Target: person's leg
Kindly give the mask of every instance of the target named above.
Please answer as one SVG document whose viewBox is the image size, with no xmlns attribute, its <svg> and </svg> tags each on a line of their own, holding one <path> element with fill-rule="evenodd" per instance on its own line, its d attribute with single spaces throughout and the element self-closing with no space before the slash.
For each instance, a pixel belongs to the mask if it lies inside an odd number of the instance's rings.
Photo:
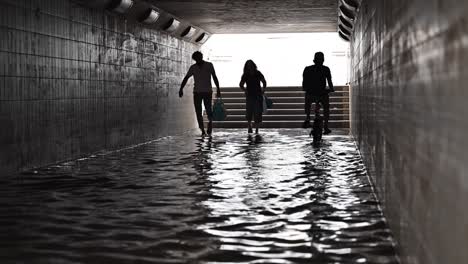
<svg viewBox="0 0 468 264">
<path fill-rule="evenodd" d="M 324 134 L 328 134 L 332 132 L 331 131 L 329 128 L 329 124 L 330 108 L 329 95 L 325 95 L 322 99 L 321 101 L 322 101 L 324 116 Z"/>
<path fill-rule="evenodd" d="M 312 134 L 314 138 L 314 142 L 316 145 L 318 136 L 322 134 L 322 127 L 321 129 L 320 124 L 321 120 L 323 120 L 321 116 L 320 115 L 321 101 L 321 97 L 319 96 L 313 96 L 311 99 L 314 105 L 314 121 L 312 125 L 311 136 Z"/>
<path fill-rule="evenodd" d="M 193 96 L 194 103 L 195 109 L 198 125 L 204 136 L 205 133 L 203 121 L 202 108 L 202 96 L 199 94 L 201 93 L 194 93 Z"/>
<path fill-rule="evenodd" d="M 310 120 L 311 109 L 312 101 L 312 96 L 308 93 L 306 93 L 305 96 L 305 108 L 306 120 Z"/>
<path fill-rule="evenodd" d="M 248 133 L 252 133 L 252 125 L 251 123 L 253 118 L 254 112 L 253 105 L 254 107 L 253 102 L 251 97 L 246 97 L 246 119 L 248 123 Z"/>
<path fill-rule="evenodd" d="M 321 98 L 314 98 L 314 100 L 313 100 L 315 105 L 314 107 L 314 111 L 315 117 L 319 117 L 320 116 L 320 112 L 321 104 L 322 103 Z"/>
<path fill-rule="evenodd" d="M 305 102 L 304 107 L 306 118 L 304 122 L 303 127 L 306 128 L 310 127 L 310 118 L 311 110 L 312 100 L 312 96 L 308 93 L 306 93 L 305 96 Z"/>
<path fill-rule="evenodd" d="M 248 122 L 248 133 L 253 133 L 252 126 L 252 122 L 250 119 Z"/>
<path fill-rule="evenodd" d="M 263 109 L 263 96 L 261 96 L 256 100 L 255 105 L 255 115 L 254 113 L 255 124 L 256 134 L 260 133 L 259 132 L 259 128 L 262 121 Z"/>
<path fill-rule="evenodd" d="M 212 93 L 203 93 L 203 100 L 208 120 L 208 126 L 207 133 L 210 134 L 212 133 L 212 123 L 213 119 L 212 104 Z"/>
</svg>

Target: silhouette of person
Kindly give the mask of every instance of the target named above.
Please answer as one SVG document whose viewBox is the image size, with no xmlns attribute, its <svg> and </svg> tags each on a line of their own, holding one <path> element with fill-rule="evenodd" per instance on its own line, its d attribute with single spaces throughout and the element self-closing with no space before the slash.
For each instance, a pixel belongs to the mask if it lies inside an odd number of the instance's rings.
<svg viewBox="0 0 468 264">
<path fill-rule="evenodd" d="M 265 79 L 262 73 L 257 70 L 257 66 L 252 60 L 248 60 L 245 64 L 243 74 L 239 85 L 241 89 L 245 92 L 246 98 L 246 118 L 248 122 L 248 133 L 252 133 L 252 118 L 255 122 L 256 134 L 260 133 L 259 132 L 259 126 L 262 121 L 263 105 L 263 95 L 265 91 L 267 84 Z M 263 89 L 261 86 L 262 83 Z"/>
<path fill-rule="evenodd" d="M 207 132 L 209 136 L 212 132 L 212 122 L 213 118 L 212 105 L 212 86 L 211 79 L 212 77 L 217 88 L 217 97 L 221 97 L 221 95 L 218 78 L 217 78 L 213 64 L 204 60 L 201 52 L 197 51 L 193 53 L 192 58 L 196 63 L 191 66 L 182 82 L 179 92 L 179 97 L 183 97 L 183 90 L 189 78 L 193 76 L 194 80 L 193 98 L 198 124 L 203 136 L 206 135 L 204 128 L 202 109 L 202 101 L 204 104 L 209 122 Z"/>
<path fill-rule="evenodd" d="M 325 60 L 323 52 L 316 52 L 314 58 L 314 65 L 308 66 L 304 69 L 303 76 L 303 82 L 302 86 L 305 93 L 305 109 L 306 119 L 303 125 L 304 128 L 310 127 L 310 115 L 312 103 L 315 103 L 315 115 L 319 117 L 320 104 L 322 105 L 324 113 L 324 134 L 328 134 L 332 132 L 329 128 L 329 118 L 330 112 L 329 93 L 334 92 L 334 89 L 330 69 L 322 64 Z M 326 82 L 328 82 L 329 89 L 326 88 Z"/>
</svg>

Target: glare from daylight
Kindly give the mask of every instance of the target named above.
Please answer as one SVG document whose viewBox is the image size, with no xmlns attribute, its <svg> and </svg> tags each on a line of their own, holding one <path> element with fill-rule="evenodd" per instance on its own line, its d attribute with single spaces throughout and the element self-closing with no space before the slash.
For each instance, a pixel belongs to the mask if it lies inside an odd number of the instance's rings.
<svg viewBox="0 0 468 264">
<path fill-rule="evenodd" d="M 242 73 L 245 60 L 252 59 L 257 65 L 259 70 L 264 74 L 269 86 L 300 86 L 302 81 L 302 74 L 305 67 L 313 64 L 313 59 L 315 52 L 322 51 L 325 55 L 325 63 L 331 70 L 335 85 L 344 85 L 348 83 L 349 77 L 349 43 L 341 40 L 336 33 L 291 33 L 287 34 L 214 34 L 202 48 L 205 58 L 214 64 L 222 86 L 227 87 L 234 87 L 238 86 Z"/>
</svg>

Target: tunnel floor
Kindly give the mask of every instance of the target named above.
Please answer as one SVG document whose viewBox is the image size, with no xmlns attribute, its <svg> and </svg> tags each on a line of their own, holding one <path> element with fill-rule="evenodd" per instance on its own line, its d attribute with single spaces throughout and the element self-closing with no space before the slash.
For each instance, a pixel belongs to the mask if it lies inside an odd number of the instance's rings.
<svg viewBox="0 0 468 264">
<path fill-rule="evenodd" d="M 314 148 L 306 130 L 292 129 L 270 129 L 261 131 L 260 136 L 248 136 L 244 130 L 216 130 L 212 138 L 203 138 L 194 133 L 160 139 L 153 142 L 116 152 L 98 154 L 89 158 L 56 165 L 4 179 L 0 183 L 0 255 L 3 263 L 397 263 L 392 237 L 370 184 L 364 167 L 353 140 L 344 132 L 325 137 L 322 148 Z"/>
</svg>

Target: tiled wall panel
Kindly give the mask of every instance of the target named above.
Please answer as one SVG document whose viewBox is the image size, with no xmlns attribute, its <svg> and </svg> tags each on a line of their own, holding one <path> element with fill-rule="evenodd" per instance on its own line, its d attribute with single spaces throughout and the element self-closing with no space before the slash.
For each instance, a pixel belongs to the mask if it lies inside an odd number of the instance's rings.
<svg viewBox="0 0 468 264">
<path fill-rule="evenodd" d="M 51 0 L 38 1 L 28 0 L 0 0 L 0 81 L 0 169 L 2 175 L 23 168 L 33 167 L 82 156 L 101 150 L 115 149 L 159 137 L 182 132 L 196 127 L 190 93 L 183 99 L 178 99 L 178 87 L 191 62 L 191 53 L 199 48 L 193 44 L 174 38 L 164 33 L 152 30 L 133 24 L 118 16 L 114 16 L 104 12 L 81 7 L 71 1 Z"/>
<path fill-rule="evenodd" d="M 436 264 L 445 263 L 468 263 L 468 212 L 466 204 L 468 200 L 468 91 L 467 87 L 468 75 L 468 5 L 465 1 L 445 0 L 384 0 L 380 1 L 364 0 L 357 20 L 354 38 L 352 42 L 352 130 L 382 200 L 392 228 L 400 244 L 404 263 Z"/>
</svg>

